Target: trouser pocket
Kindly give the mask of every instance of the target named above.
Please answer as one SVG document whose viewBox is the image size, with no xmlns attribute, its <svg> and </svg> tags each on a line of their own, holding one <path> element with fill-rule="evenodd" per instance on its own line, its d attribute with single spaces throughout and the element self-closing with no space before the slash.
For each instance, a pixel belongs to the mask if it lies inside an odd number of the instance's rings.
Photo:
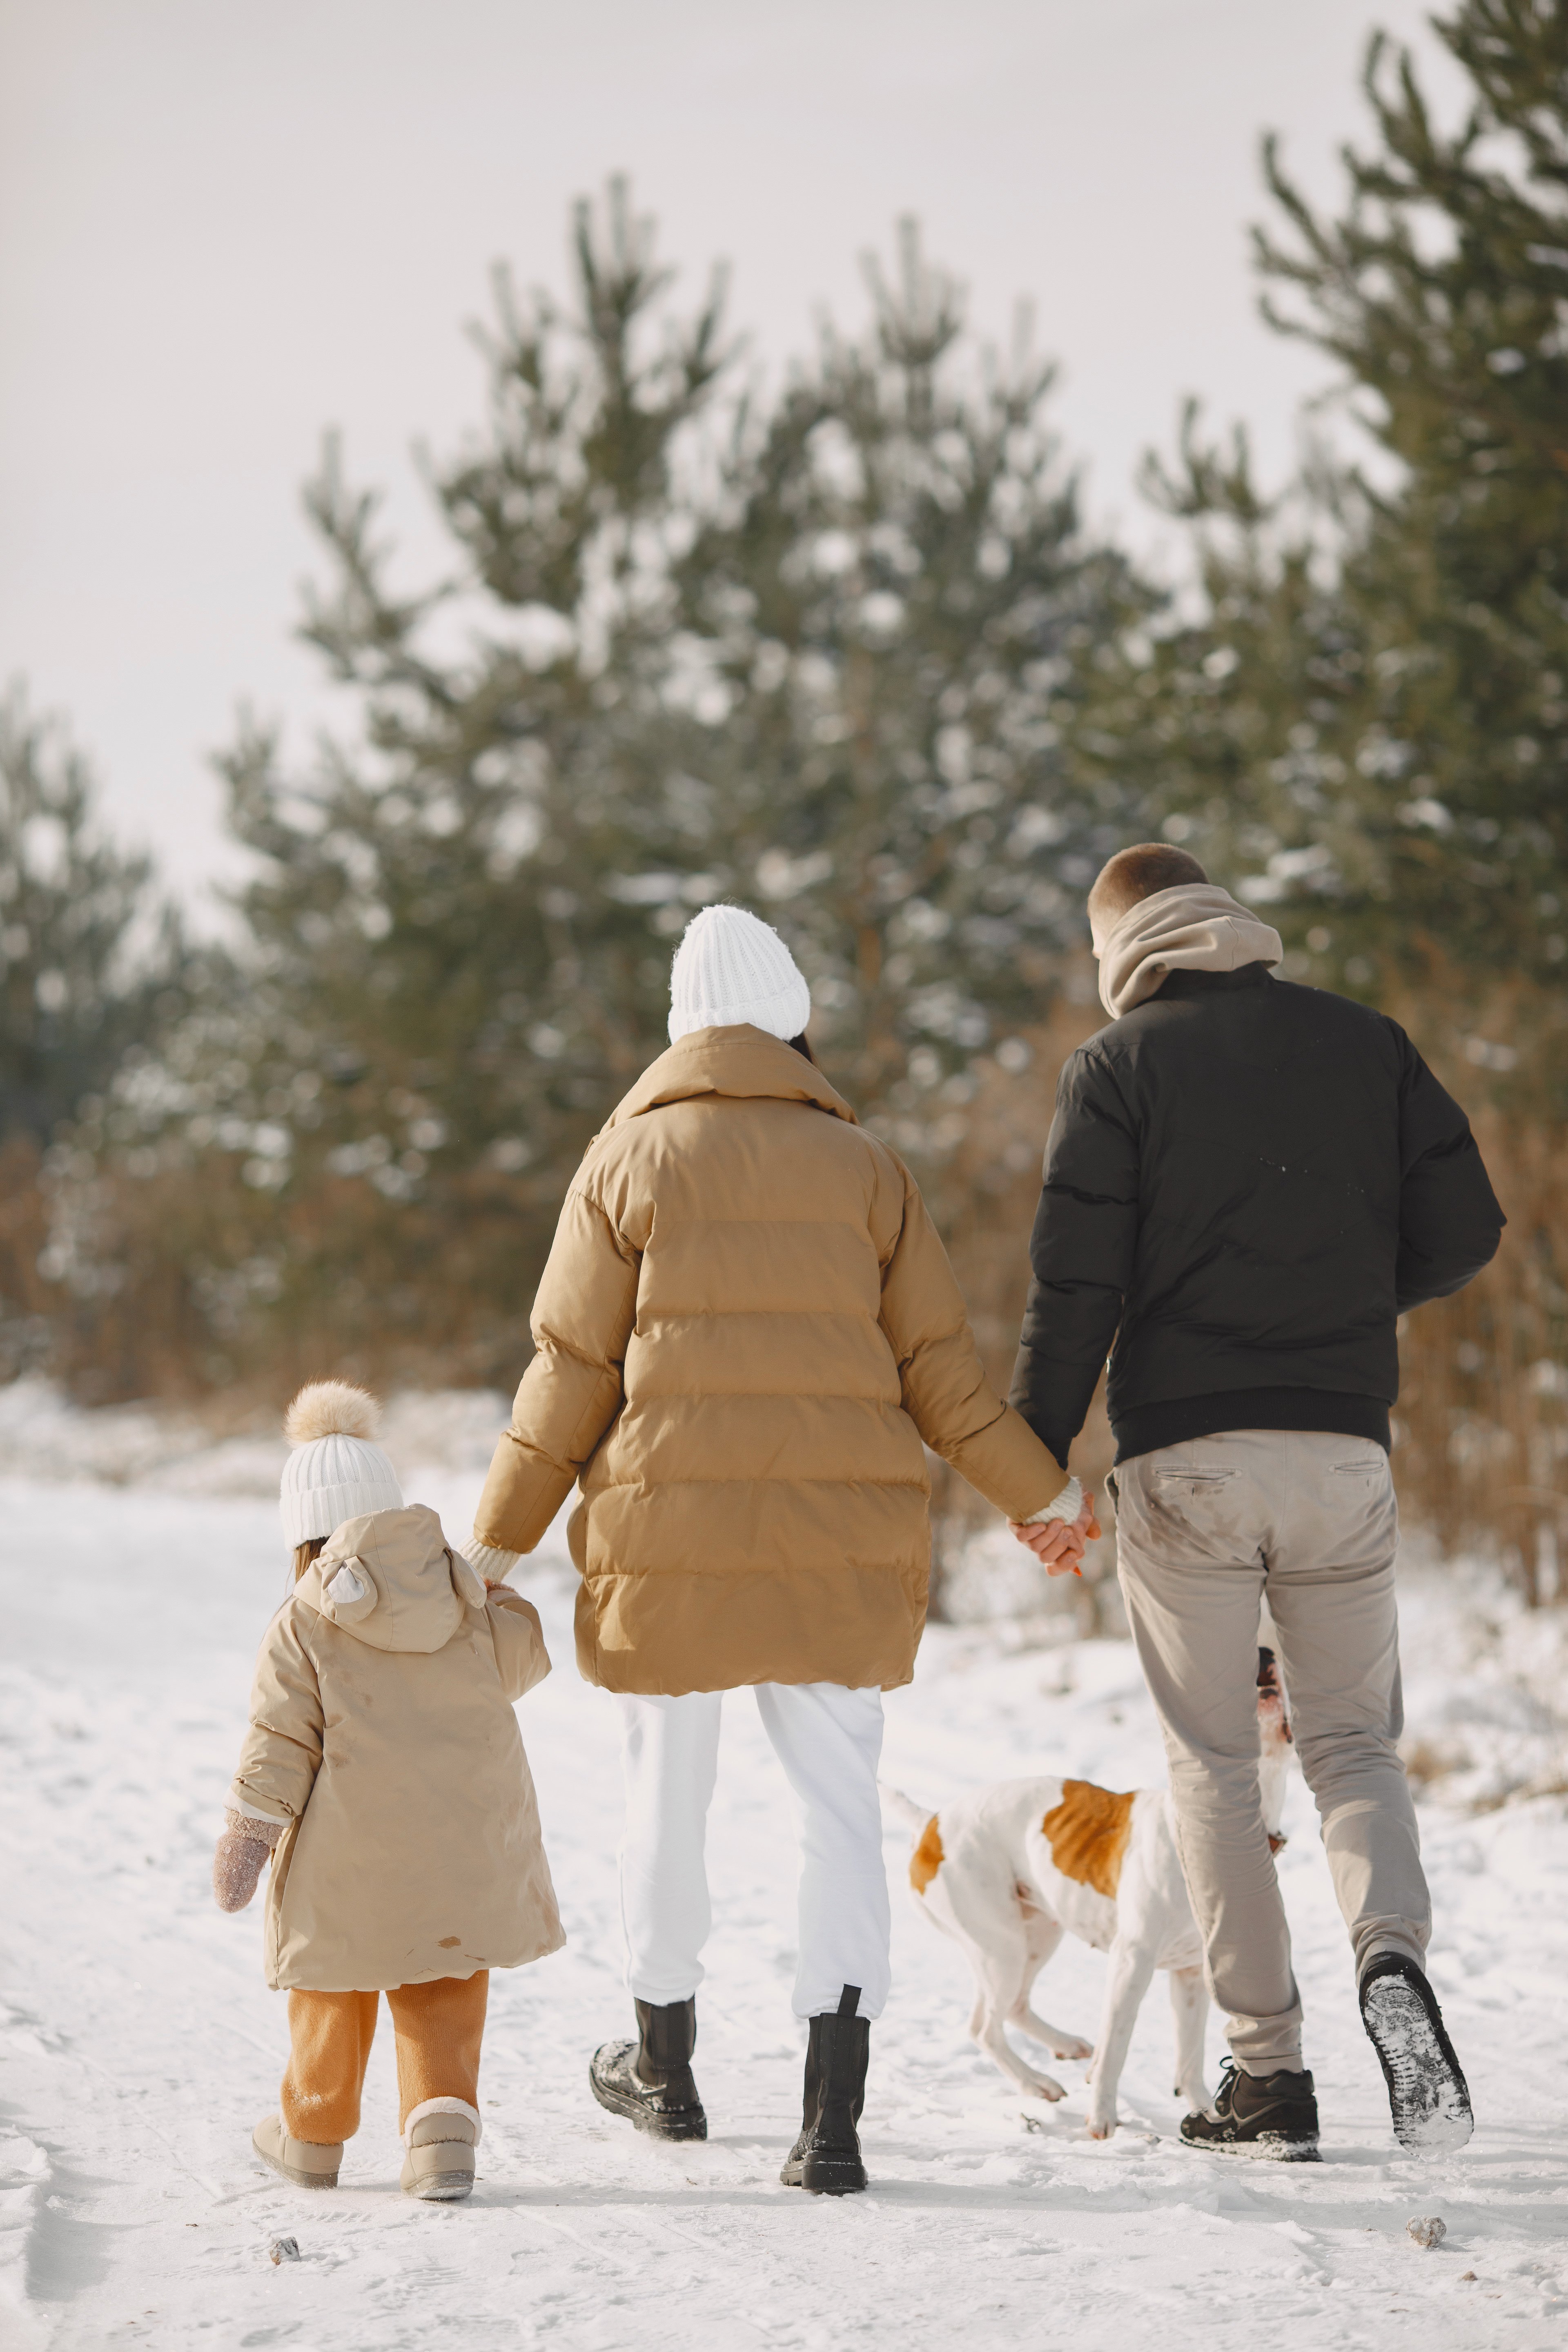
<svg viewBox="0 0 1568 2352">
<path fill-rule="evenodd" d="M 1178 1501 L 1201 1508 L 1219 1496 L 1238 1477 L 1235 1469 L 1220 1466 L 1173 1466 L 1157 1468 L 1153 1477 L 1154 1491 L 1162 1502 L 1168 1507 Z"/>
</svg>

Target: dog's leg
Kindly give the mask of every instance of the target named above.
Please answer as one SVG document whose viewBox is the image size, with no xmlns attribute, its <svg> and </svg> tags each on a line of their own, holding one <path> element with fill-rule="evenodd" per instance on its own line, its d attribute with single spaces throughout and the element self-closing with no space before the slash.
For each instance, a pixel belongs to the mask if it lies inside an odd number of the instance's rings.
<svg viewBox="0 0 1568 2352">
<path fill-rule="evenodd" d="M 1118 1940 L 1111 1946 L 1101 2031 L 1097 2049 L 1088 2127 L 1090 2137 L 1108 2138 L 1116 2129 L 1118 2085 L 1137 2014 L 1153 1973 L 1154 1957 L 1146 1940 Z"/>
<path fill-rule="evenodd" d="M 1209 1999 L 1201 1968 L 1169 1970 L 1170 1990 L 1175 2032 L 1174 2091 L 1185 2100 L 1188 2112 L 1194 2113 L 1207 2106 L 1208 2095 L 1205 2080 L 1205 2041 Z"/>
<path fill-rule="evenodd" d="M 1038 1910 L 1032 1911 L 1028 1922 L 1028 1959 L 1026 1974 L 1009 2021 L 1032 2039 L 1049 2049 L 1054 2057 L 1066 2060 L 1084 2060 L 1092 2056 L 1092 2046 L 1083 2039 L 1040 2018 L 1033 2008 L 1031 1997 L 1034 1979 L 1057 1949 L 1064 1932 L 1059 1922 Z"/>
<path fill-rule="evenodd" d="M 976 1867 L 966 1854 L 955 1853 L 944 1861 L 921 1906 L 934 1923 L 962 1944 L 973 1973 L 976 1996 L 969 2025 L 970 2037 L 1009 2080 L 1029 2094 L 1056 2102 L 1067 2095 L 1061 2084 L 1031 2069 L 1008 2043 L 1005 2023 L 1026 2000 L 1032 1980 L 1030 1924 L 1011 1874 L 1004 1877 L 992 1867 Z"/>
<path fill-rule="evenodd" d="M 1055 2102 L 1067 2095 L 1061 2084 L 1031 2069 L 1011 2046 L 1005 2032 L 1005 2021 L 1016 2012 L 1026 1981 L 1026 1953 L 1021 1922 L 1016 1929 L 985 1948 L 971 1944 L 970 1956 L 977 1980 L 978 1997 L 970 2029 L 973 2039 L 1007 2077 L 1029 2094 Z"/>
</svg>

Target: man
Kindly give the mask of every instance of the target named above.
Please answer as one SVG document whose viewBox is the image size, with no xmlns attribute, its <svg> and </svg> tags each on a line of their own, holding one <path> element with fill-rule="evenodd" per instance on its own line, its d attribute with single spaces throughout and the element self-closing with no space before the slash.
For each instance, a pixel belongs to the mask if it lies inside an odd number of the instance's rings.
<svg viewBox="0 0 1568 2352">
<path fill-rule="evenodd" d="M 1413 1806 L 1395 1746 L 1402 1723 L 1394 1576 L 1398 1522 L 1388 1460 L 1399 1314 L 1460 1288 L 1494 1256 L 1504 1222 L 1465 1118 L 1392 1020 L 1332 994 L 1274 979 L 1279 937 L 1172 845 L 1125 849 L 1104 866 L 1088 901 L 1102 1002 L 1113 1021 L 1066 1063 L 1049 1139 L 1013 1402 L 1058 1459 L 1066 1463 L 1108 1351 L 1120 1575 L 1134 1639 L 1164 1731 L 1184 1870 L 1234 2057 L 1214 2106 L 1184 2120 L 1189 2144 L 1312 2158 L 1319 2123 L 1283 1908 L 1259 1809 L 1255 1685 L 1259 1602 L 1266 1596 L 1275 1622 L 1303 1770 L 1318 1804 L 1331 1875 L 1354 1951 L 1363 2018 L 1384 2069 L 1396 2137 L 1410 2148 L 1457 2147 L 1472 2129 L 1468 2090 L 1423 1968 L 1431 1920 Z"/>
</svg>

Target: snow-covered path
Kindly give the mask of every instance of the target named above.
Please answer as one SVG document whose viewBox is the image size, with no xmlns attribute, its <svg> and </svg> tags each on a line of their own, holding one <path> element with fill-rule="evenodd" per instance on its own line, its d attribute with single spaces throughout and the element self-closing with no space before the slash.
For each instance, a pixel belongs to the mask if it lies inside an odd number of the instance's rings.
<svg viewBox="0 0 1568 2352">
<path fill-rule="evenodd" d="M 280 2346 L 313 2352 L 387 2352 L 405 2347 L 1546 2347 L 1568 2340 L 1568 1825 L 1560 1796 L 1471 1817 L 1427 1810 L 1425 1833 L 1440 1912 L 1432 1968 L 1475 2090 L 1481 2128 L 1460 2159 L 1426 2168 L 1394 2153 L 1377 2067 L 1355 2021 L 1346 1949 L 1303 1789 L 1291 1784 L 1283 1867 L 1326 2134 L 1321 2167 L 1230 2166 L 1175 2145 L 1169 2018 L 1159 1983 L 1145 2005 L 1122 2086 L 1123 2129 L 1107 2145 L 1083 2138 L 1082 2067 L 1058 2066 L 1074 2095 L 1023 2122 L 1019 2099 L 965 2042 L 970 1985 L 963 1958 L 900 1900 L 906 1840 L 893 1833 L 896 1992 L 873 2045 L 866 2142 L 872 2192 L 840 2203 L 782 2189 L 776 2169 L 798 2120 L 800 2036 L 791 2018 L 793 1847 L 783 1785 L 748 1698 L 730 1702 L 710 1851 L 718 1918 L 700 2007 L 699 2072 L 713 2136 L 704 2147 L 651 2147 L 591 2104 L 584 2064 L 594 2043 L 625 2028 L 614 1873 L 618 1790 L 613 1710 L 572 1665 L 569 1580 L 557 1553 L 531 1574 L 558 1670 L 521 1712 L 570 1942 L 563 1955 L 493 1979 L 479 2188 L 466 2208 L 421 2207 L 399 2196 L 389 2033 L 373 2054 L 364 2122 L 335 2197 L 292 2192 L 254 2162 L 248 2131 L 274 2104 L 286 2043 L 283 2003 L 260 1979 L 260 1901 L 237 1920 L 216 1912 L 207 1874 L 258 1638 L 283 1582 L 275 1511 L 268 1504 L 9 1482 L 0 1486 L 0 2345 L 41 2347 Z M 1130 1648 L 1113 1643 L 1014 1653 L 987 1633 L 941 1631 L 929 1637 L 916 1685 L 889 1700 L 888 1777 L 923 1801 L 1019 1772 L 1066 1769 L 1122 1788 L 1162 1777 L 1158 1742 Z M 1092 2036 L 1104 1961 L 1070 1945 L 1047 1972 L 1050 2013 Z M 460 1536 L 476 1480 L 415 1481 Z M 1441 2250 L 1418 2252 L 1405 2222 L 1433 2211 L 1448 2222 Z M 301 2260 L 274 2267 L 268 2244 L 287 2231 Z"/>
</svg>

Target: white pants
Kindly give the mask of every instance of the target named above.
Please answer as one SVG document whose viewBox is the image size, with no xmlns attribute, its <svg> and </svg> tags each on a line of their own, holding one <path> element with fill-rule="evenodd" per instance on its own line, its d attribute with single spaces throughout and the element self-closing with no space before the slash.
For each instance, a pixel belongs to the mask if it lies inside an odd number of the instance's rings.
<svg viewBox="0 0 1568 2352">
<path fill-rule="evenodd" d="M 801 2019 L 836 2011 L 845 1985 L 860 1987 L 859 2016 L 879 2017 L 890 1987 L 890 1918 L 877 1780 L 883 1727 L 880 1690 L 764 1684 L 753 1686 L 760 1716 L 790 1784 L 802 1856 L 799 1893 L 799 1961 L 792 2005 Z M 704 1978 L 700 1958 L 712 1921 L 704 1856 L 706 1819 L 716 1781 L 722 1693 L 697 1693 L 675 1696 L 619 1695 L 627 1816 L 619 1861 L 628 1986 L 635 1998 L 660 2007 L 690 1998 Z"/>
</svg>

